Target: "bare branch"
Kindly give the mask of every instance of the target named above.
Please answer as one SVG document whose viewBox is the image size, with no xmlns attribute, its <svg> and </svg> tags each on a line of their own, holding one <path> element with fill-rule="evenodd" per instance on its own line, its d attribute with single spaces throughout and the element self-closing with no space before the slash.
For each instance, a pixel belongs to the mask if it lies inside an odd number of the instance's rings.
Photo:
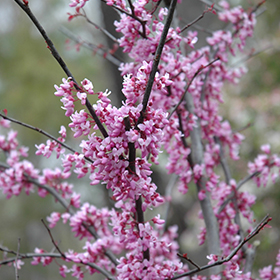
<svg viewBox="0 0 280 280">
<path fill-rule="evenodd" d="M 65 254 L 61 251 L 57 244 L 54 240 L 53 236 L 49 228 L 43 219 L 41 219 L 41 221 L 47 230 L 53 244 L 58 252 L 61 254 L 62 258 L 66 258 Z"/>
<path fill-rule="evenodd" d="M 85 18 L 87 22 L 94 26 L 95 28 L 99 30 L 114 42 L 117 43 L 118 43 L 118 41 L 116 37 L 115 37 L 105 29 L 103 28 L 99 25 L 90 20 L 87 15 L 84 9 L 81 10 L 83 10 L 83 14 L 80 14 L 81 16 Z"/>
<path fill-rule="evenodd" d="M 3 118 L 8 120 L 12 122 L 40 133 L 41 134 L 53 140 L 59 144 L 63 147 L 70 151 L 74 153 L 81 154 L 66 144 L 58 140 L 58 139 L 47 132 L 41 129 L 25 123 L 12 118 L 7 116 L 4 114 L 0 112 L 0 116 Z M 91 163 L 93 163 L 93 160 L 85 156 L 84 157 L 85 159 Z"/>
<path fill-rule="evenodd" d="M 66 28 L 65 27 L 61 27 L 60 30 L 63 34 L 78 44 L 81 45 L 86 48 L 91 50 L 106 59 L 113 64 L 119 67 L 122 62 L 108 51 L 103 48 L 91 43 L 85 41 L 81 39 L 76 36 L 70 31 Z"/>
<path fill-rule="evenodd" d="M 0 265 L 5 265 L 10 263 L 14 263 L 16 260 L 21 259 L 28 259 L 38 257 L 48 257 L 52 258 L 65 259 L 68 261 L 73 262 L 70 258 L 65 257 L 65 258 L 59 253 L 24 253 L 26 254 L 19 253 L 18 256 L 12 258 L 8 258 L 4 260 L 0 261 Z M 105 276 L 108 279 L 112 280 L 116 280 L 109 272 L 101 267 L 98 266 L 94 263 L 90 263 L 84 262 L 80 259 L 80 264 L 87 266 L 89 266 L 95 269 Z M 12 254 L 17 255 L 17 252 L 10 250 L 0 246 L 0 251 L 6 252 Z M 77 263 L 76 261 L 73 263 Z"/>
</svg>

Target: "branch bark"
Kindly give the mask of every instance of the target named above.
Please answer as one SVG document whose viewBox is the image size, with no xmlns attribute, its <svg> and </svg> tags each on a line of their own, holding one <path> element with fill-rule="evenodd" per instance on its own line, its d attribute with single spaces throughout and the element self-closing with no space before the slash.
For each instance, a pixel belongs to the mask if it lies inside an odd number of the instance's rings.
<svg viewBox="0 0 280 280">
<path fill-rule="evenodd" d="M 208 254 L 220 255 L 220 247 L 219 232 L 217 220 L 212 207 L 210 195 L 206 190 L 206 179 L 203 174 L 196 184 L 198 193 L 202 190 L 204 190 L 206 195 L 205 199 L 200 200 L 200 204 L 202 211 L 206 227 L 207 233 L 207 244 Z M 202 164 L 203 160 L 203 148 L 201 134 L 200 122 L 201 121 L 197 120 L 197 126 L 193 128 L 190 132 L 191 142 L 191 156 L 193 167 L 197 164 Z M 194 109 L 193 96 L 187 91 L 185 97 L 187 109 L 191 114 L 195 114 Z M 216 274 L 220 271 L 218 267 L 214 267 L 210 269 L 210 274 Z"/>
</svg>

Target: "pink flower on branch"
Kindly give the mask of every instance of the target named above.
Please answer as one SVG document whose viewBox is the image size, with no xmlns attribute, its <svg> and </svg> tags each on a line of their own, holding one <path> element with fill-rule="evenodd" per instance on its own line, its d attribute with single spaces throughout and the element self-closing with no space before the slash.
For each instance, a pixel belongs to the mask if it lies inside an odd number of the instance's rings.
<svg viewBox="0 0 280 280">
<path fill-rule="evenodd" d="M 151 163 L 158 164 L 159 153 L 164 148 L 168 156 L 167 171 L 179 177 L 177 187 L 184 195 L 193 181 L 198 187 L 198 198 L 203 208 L 206 203 L 217 225 L 214 230 L 218 237 L 217 249 L 227 256 L 241 241 L 241 225 L 235 221 L 240 213 L 250 224 L 253 219 L 251 208 L 255 201 L 255 196 L 240 190 L 240 186 L 225 171 L 226 179 L 219 175 L 219 165 L 224 162 L 225 152 L 233 160 L 239 160 L 239 148 L 244 136 L 232 131 L 231 123 L 219 115 L 219 107 L 223 102 L 223 85 L 227 81 L 235 84 L 246 71 L 241 68 L 230 68 L 228 62 L 233 55 L 244 48 L 247 37 L 251 36 L 255 23 L 254 13 L 248 14 L 240 7 L 230 9 L 229 4 L 222 0 L 219 20 L 233 23 L 233 30 L 215 30 L 211 37 L 207 38 L 208 45 L 199 49 L 196 44 L 198 33 L 190 30 L 185 37 L 179 28 L 169 28 L 159 64 L 155 67 L 155 55 L 165 27 L 170 9 L 157 7 L 157 3 L 151 3 L 147 0 L 137 1 L 107 0 L 107 4 L 121 12 L 120 20 L 115 23 L 117 31 L 121 33 L 118 43 L 132 60 L 121 65 L 123 80 L 123 93 L 126 98 L 119 109 L 113 106 L 109 98 L 110 90 L 94 92 L 92 82 L 85 78 L 79 87 L 73 78 L 63 79 L 60 86 L 55 85 L 56 95 L 61 97 L 62 106 L 70 120 L 69 126 L 74 133 L 74 138 L 81 137 L 81 153 L 75 152 L 66 154 L 62 144 L 66 137 L 66 129 L 61 126 L 59 142 L 51 140 L 37 146 L 36 154 L 50 157 L 53 152 L 62 157 L 63 170 L 46 168 L 40 173 L 30 162 L 20 159 L 28 154 L 25 148 L 18 148 L 15 131 L 11 131 L 7 137 L 0 136 L 0 147 L 5 153 L 7 166 L 1 164 L 0 175 L 1 188 L 8 198 L 24 190 L 28 193 L 33 190 L 32 181 L 37 183 L 39 195 L 45 196 L 50 189 L 55 191 L 57 200 L 63 203 L 66 213 L 52 212 L 47 219 L 52 229 L 61 218 L 63 223 L 69 223 L 74 236 L 86 242 L 80 253 L 70 249 L 65 255 L 61 254 L 65 261 L 74 263 L 70 268 L 60 264 L 60 273 L 64 278 L 68 272 L 78 279 L 83 279 L 85 274 L 100 271 L 89 265 L 92 263 L 109 272 L 117 279 L 170 279 L 189 270 L 178 257 L 177 230 L 175 226 L 165 228 L 166 222 L 157 215 L 147 221 L 141 215 L 148 210 L 152 210 L 165 202 L 151 178 Z M 111 209 L 103 208 L 99 209 L 87 202 L 81 203 L 80 194 L 75 192 L 73 186 L 66 182 L 74 171 L 79 179 L 88 175 L 91 186 L 102 182 L 110 191 L 116 208 Z M 263 155 L 259 155 L 254 163 L 249 163 L 249 172 L 259 185 L 266 184 L 273 168 L 279 170 L 280 160 L 277 155 L 271 155 L 270 146 L 262 146 Z M 226 265 L 221 275 L 212 275 L 209 279 L 249 279 L 250 275 L 241 273 L 242 254 L 239 250 Z M 35 248 L 38 256 L 34 257 L 32 264 L 48 265 L 53 258 L 45 255 L 45 250 Z M 259 271 L 263 280 L 279 272 L 269 267 Z M 198 238 L 201 245 L 210 236 L 209 227 L 202 229 Z M 76 7 L 77 14 L 87 0 L 71 0 L 70 7 Z M 97 115 L 74 109 L 77 101 Z M 94 105 L 89 104 L 88 95 L 97 94 L 98 101 Z M 152 82 L 149 100 L 145 100 L 147 85 Z M 197 216 L 205 219 L 206 225 L 210 223 L 205 211 Z M 209 256 L 211 265 L 218 260 L 218 256 L 213 254 Z M 204 279 L 204 276 L 189 276 L 193 279 Z M 109 253 L 118 254 L 118 262 Z M 105 133 L 101 130 L 100 125 L 106 127 Z M 151 76 L 153 69 L 157 69 L 155 75 Z M 103 138 L 97 133 L 98 128 L 102 133 Z M 274 171 L 272 180 L 278 175 Z M 2 121 L 2 126 L 9 125 Z M 213 11 L 213 6 L 207 11 Z"/>
</svg>

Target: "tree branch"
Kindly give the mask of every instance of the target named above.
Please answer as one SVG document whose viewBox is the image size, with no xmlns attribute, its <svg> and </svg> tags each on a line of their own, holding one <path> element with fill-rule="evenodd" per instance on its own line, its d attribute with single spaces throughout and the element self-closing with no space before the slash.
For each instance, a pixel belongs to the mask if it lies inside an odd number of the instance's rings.
<svg viewBox="0 0 280 280">
<path fill-rule="evenodd" d="M 165 43 L 169 28 L 170 27 L 177 2 L 177 0 L 172 0 L 172 2 L 169 8 L 169 9 L 166 21 L 164 26 L 158 46 L 154 57 L 152 68 L 146 87 L 142 103 L 143 107 L 140 113 L 140 116 L 137 121 L 137 125 L 143 122 L 145 113 L 150 95 L 152 90 L 152 88 L 154 81 L 155 75 L 157 71 L 162 52 Z"/>
<path fill-rule="evenodd" d="M 91 50 L 106 59 L 113 64 L 119 67 L 120 66 L 122 62 L 108 51 L 107 51 L 103 48 L 88 42 L 84 41 L 76 36 L 70 31 L 66 28 L 65 27 L 61 27 L 60 30 L 63 34 L 78 44 L 81 45 L 86 48 Z"/>
<path fill-rule="evenodd" d="M 135 174 L 136 170 L 135 165 L 136 155 L 136 151 L 134 143 L 129 142 L 128 144 L 129 150 L 129 164 L 128 168 L 130 173 L 133 174 Z M 145 220 L 144 219 L 144 214 L 142 208 L 142 197 L 140 196 L 137 198 L 135 198 L 135 205 L 137 220 L 138 224 L 140 223 L 144 224 Z M 127 118 L 124 118 L 125 128 L 126 131 L 129 131 L 131 128 L 129 117 L 125 117 Z M 143 251 L 143 259 L 145 259 L 149 260 L 150 258 L 149 248 L 145 251 Z M 139 226 L 138 229 L 139 231 Z"/>
<path fill-rule="evenodd" d="M 219 260 L 211 264 L 206 265 L 192 270 L 182 274 L 174 277 L 170 279 L 165 279 L 168 280 L 174 280 L 179 279 L 183 277 L 189 276 L 201 271 L 209 269 L 213 267 L 222 265 L 222 264 L 231 260 L 245 243 L 246 243 L 259 233 L 271 220 L 272 218 L 267 215 L 266 215 L 260 223 L 239 243 L 239 245 L 235 247 L 232 251 L 226 258 L 222 258 Z"/>
<path fill-rule="evenodd" d="M 203 200 L 199 200 L 201 207 L 206 227 L 207 233 L 207 242 L 208 254 L 212 254 L 219 255 L 220 253 L 220 247 L 219 232 L 217 220 L 212 207 L 211 203 L 211 199 L 209 194 L 206 190 L 206 179 L 204 175 L 203 174 L 196 184 L 198 193 L 204 189 L 206 196 Z M 201 134 L 200 122 L 201 121 L 197 120 L 197 126 L 192 128 L 194 129 L 190 131 L 191 143 L 191 156 L 193 167 L 197 164 L 202 164 L 203 160 L 203 148 Z M 195 114 L 194 107 L 193 99 L 192 95 L 187 91 L 185 96 L 186 100 L 186 105 L 187 109 L 191 114 Z M 212 268 L 210 274 L 217 274 L 218 272 L 217 268 Z"/>
<path fill-rule="evenodd" d="M 179 101 L 172 111 L 171 112 L 168 117 L 168 121 L 170 119 L 173 114 L 178 108 L 185 98 L 187 91 L 188 93 L 189 88 L 191 85 L 193 81 L 198 75 L 200 72 L 210 66 L 215 62 L 219 60 L 219 58 L 217 58 L 215 59 L 207 64 L 208 65 L 203 66 L 202 64 L 201 66 L 195 73 L 191 79 L 188 83 L 187 87 L 185 91 L 182 95 Z"/>
<path fill-rule="evenodd" d="M 71 258 L 64 257 L 59 253 L 27 253 L 23 254 L 19 252 L 17 256 L 17 252 L 4 248 L 0 246 L 0 251 L 16 255 L 16 257 L 10 258 L 0 261 L 0 266 L 15 262 L 16 261 L 20 259 L 26 259 L 38 257 L 46 257 L 64 259 L 71 262 L 77 263 L 78 262 L 74 262 Z M 87 266 L 89 266 L 95 269 L 105 276 L 107 278 L 111 280 L 116 280 L 109 272 L 101 267 L 100 267 L 94 263 L 87 263 L 80 260 L 80 264 Z"/>
<path fill-rule="evenodd" d="M 30 9 L 27 1 L 27 4 L 24 3 L 20 0 L 14 0 L 22 9 L 28 16 L 34 24 L 45 40 L 49 49 L 50 49 L 51 53 L 53 56 L 57 61 L 68 77 L 72 77 L 71 78 L 75 84 L 75 88 L 80 91 L 80 88 L 77 82 L 72 74 L 68 68 L 66 64 L 62 58 L 59 54 L 50 38 L 48 36 L 46 32 L 37 19 Z M 96 114 L 87 97 L 86 102 L 86 106 L 87 108 L 97 125 L 104 138 L 108 137 L 107 131 L 105 129 Z"/>
<path fill-rule="evenodd" d="M 40 133 L 41 134 L 51 139 L 61 145 L 61 146 L 74 153 L 81 154 L 66 144 L 58 140 L 58 139 L 47 132 L 41 129 L 25 123 L 12 118 L 5 115 L 0 112 L 0 116 L 4 119 L 6 119 L 12 122 Z M 91 163 L 93 163 L 93 160 L 85 156 L 84 157 L 85 159 Z"/>
</svg>

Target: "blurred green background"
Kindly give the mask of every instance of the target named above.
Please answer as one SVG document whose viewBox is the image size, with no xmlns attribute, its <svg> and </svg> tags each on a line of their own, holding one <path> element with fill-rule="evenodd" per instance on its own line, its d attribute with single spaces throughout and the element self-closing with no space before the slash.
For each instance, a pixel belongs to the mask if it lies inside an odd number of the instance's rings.
<svg viewBox="0 0 280 280">
<path fill-rule="evenodd" d="M 59 84 L 65 75 L 46 47 L 46 44 L 25 14 L 12 0 L 1 0 L 0 5 L 0 110 L 7 109 L 9 116 L 43 129 L 57 137 L 61 124 L 67 126 L 69 121 L 64 115 L 59 97 L 54 96 L 54 84 Z M 241 152 L 242 160 L 237 163 L 231 163 L 233 174 L 237 181 L 246 176 L 245 170 L 248 160 L 253 160 L 258 153 L 261 144 L 270 143 L 274 152 L 278 153 L 280 148 L 280 61 L 280 32 L 279 23 L 280 1 L 272 0 L 266 3 L 266 11 L 259 16 L 254 39 L 250 41 L 250 46 L 263 51 L 258 55 L 250 59 L 247 63 L 249 71 L 238 86 L 225 85 L 225 102 L 220 111 L 230 119 L 235 130 L 250 124 L 252 125 L 242 133 L 246 136 Z M 78 53 L 74 42 L 66 42 L 67 38 L 60 30 L 61 25 L 67 27 L 79 37 L 84 38 L 91 42 L 106 44 L 100 32 L 87 24 L 84 19 L 76 19 L 69 23 L 67 19 L 67 12 L 74 12 L 68 6 L 69 1 L 63 0 L 37 1 L 30 0 L 30 6 L 50 36 L 59 52 L 65 60 L 70 70 L 78 82 L 88 77 L 93 83 L 96 91 L 114 88 L 113 78 L 108 72 L 109 65 L 104 59 L 81 47 Z M 29 196 L 23 195 L 8 200 L 0 193 L 0 243 L 16 251 L 18 238 L 22 238 L 20 252 L 32 252 L 36 246 L 50 251 L 53 246 L 46 230 L 40 220 L 46 217 L 55 209 L 59 211 L 62 208 L 55 204 L 52 198 L 43 199 L 34 194 Z M 256 258 L 255 270 L 274 262 L 280 243 L 280 218 L 278 214 L 280 202 L 279 182 L 264 189 L 256 189 L 253 184 L 248 184 L 247 188 L 257 194 L 260 199 L 254 208 L 258 221 L 268 212 L 273 216 L 272 228 L 259 237 L 262 241 Z M 30 160 L 38 167 L 60 164 L 52 158 L 48 161 L 34 155 L 35 149 L 34 145 L 46 141 L 45 136 L 13 124 L 13 128 L 19 131 L 19 138 L 22 145 L 30 147 Z M 19 271 L 20 279 L 40 280 L 51 279 L 60 279 L 57 264 L 45 268 L 29 265 L 30 261 L 26 260 L 26 265 Z M 61 242 L 61 249 L 66 250 L 70 247 L 78 250 L 84 245 L 74 239 L 67 226 L 59 224 L 53 231 L 54 237 Z M 103 206 L 103 193 L 99 188 L 86 187 L 89 183 L 86 179 L 78 183 L 77 187 L 89 201 L 98 206 Z M 87 14 L 96 22 L 100 22 L 102 17 L 97 0 L 87 2 Z M 2 266 L 0 270 L 0 279 L 15 279 L 14 267 Z M 202 8 L 194 1 L 186 1 L 199 14 Z M 259 1 L 231 1 L 247 6 L 255 4 Z M 190 246 L 191 241 L 180 240 L 184 248 Z M 183 210 L 186 198 L 180 202 Z M 87 275 L 84 279 L 99 279 Z M 189 17 L 184 21 L 193 20 L 196 16 Z M 203 23 L 209 27 L 210 23 L 206 19 Z M 74 140 L 70 145 L 77 146 Z M 196 213 L 190 214 L 196 218 Z M 69 275 L 66 279 L 73 279 Z M 187 238 L 187 233 L 182 237 Z"/>
</svg>

